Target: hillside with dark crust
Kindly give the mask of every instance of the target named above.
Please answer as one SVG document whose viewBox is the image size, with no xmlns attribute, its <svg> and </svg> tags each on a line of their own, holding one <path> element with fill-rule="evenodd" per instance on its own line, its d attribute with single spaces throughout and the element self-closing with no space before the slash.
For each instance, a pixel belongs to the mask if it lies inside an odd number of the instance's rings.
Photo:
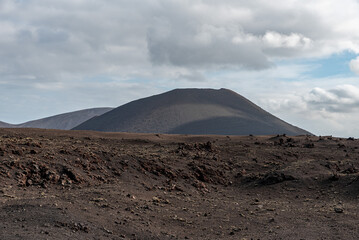
<svg viewBox="0 0 359 240">
<path fill-rule="evenodd" d="M 232 135 L 246 135 L 250 134 L 259 135 L 278 134 L 297 135 L 310 134 L 309 132 L 289 124 L 270 114 L 240 95 L 230 90 L 224 89 L 217 90 L 211 89 L 177 89 L 168 92 L 150 97 L 137 100 L 121 106 L 98 117 L 93 118 L 85 122 L 74 128 L 76 130 L 90 130 L 110 132 L 160 133 L 187 134 L 209 134 Z"/>
<path fill-rule="evenodd" d="M 11 124 L 10 124 L 0 121 L 0 128 L 7 128 L 11 127 Z"/>
<path fill-rule="evenodd" d="M 93 117 L 101 115 L 113 109 L 114 108 L 90 108 L 92 109 L 87 109 L 71 112 L 56 115 L 19 124 L 9 124 L 0 122 L 0 127 L 5 128 L 35 128 L 50 129 L 54 129 L 69 130 Z"/>
<path fill-rule="evenodd" d="M 359 155 L 359 140 L 351 138 L 343 138 L 307 136 L 288 137 L 284 135 L 262 136 L 218 136 L 106 133 L 86 131 L 70 131 L 27 129 L 0 129 L 0 239 L 334 239 L 358 239 Z"/>
</svg>

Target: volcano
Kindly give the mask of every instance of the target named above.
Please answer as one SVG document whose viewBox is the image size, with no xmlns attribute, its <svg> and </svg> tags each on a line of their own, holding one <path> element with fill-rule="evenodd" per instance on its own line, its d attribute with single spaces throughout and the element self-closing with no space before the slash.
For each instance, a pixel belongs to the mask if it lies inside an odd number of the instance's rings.
<svg viewBox="0 0 359 240">
<path fill-rule="evenodd" d="M 165 93 L 141 99 L 131 102 L 116 108 L 100 116 L 94 117 L 74 128 L 74 130 L 91 130 L 109 132 L 157 133 L 180 134 L 208 134 L 231 135 L 269 135 L 276 134 L 299 135 L 310 134 L 309 132 L 289 124 L 267 112 L 247 99 L 231 90 L 225 89 L 213 90 L 215 89 L 176 89 Z"/>
</svg>

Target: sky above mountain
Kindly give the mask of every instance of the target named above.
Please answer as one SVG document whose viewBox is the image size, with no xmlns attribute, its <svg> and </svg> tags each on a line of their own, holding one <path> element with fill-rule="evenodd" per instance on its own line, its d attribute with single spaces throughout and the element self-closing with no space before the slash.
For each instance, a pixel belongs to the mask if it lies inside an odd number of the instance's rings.
<svg viewBox="0 0 359 240">
<path fill-rule="evenodd" d="M 233 90 L 286 121 L 319 135 L 352 136 L 359 137 L 359 36 L 359 0 L 302 0 L 252 1 L 236 0 L 208 1 L 192 0 L 97 0 L 63 0 L 59 1 L 37 0 L 0 0 L 0 121 L 18 123 L 65 112 L 94 107 L 118 106 L 133 100 L 177 88 L 228 88 Z"/>
</svg>

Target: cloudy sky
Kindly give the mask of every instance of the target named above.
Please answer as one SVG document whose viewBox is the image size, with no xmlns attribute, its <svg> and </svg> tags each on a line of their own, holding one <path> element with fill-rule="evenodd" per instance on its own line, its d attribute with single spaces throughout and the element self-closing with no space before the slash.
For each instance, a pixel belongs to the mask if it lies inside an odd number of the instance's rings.
<svg viewBox="0 0 359 240">
<path fill-rule="evenodd" d="M 133 0 L 129 1 L 117 0 L 0 0 L 0 121 L 18 123 L 65 112 L 94 107 L 118 106 L 133 100 L 177 88 L 197 87 L 202 88 L 229 88 L 246 97 L 266 110 L 293 124 L 319 135 L 352 136 L 359 137 L 359 0 L 278 0 L 274 1 L 254 0 Z"/>
</svg>

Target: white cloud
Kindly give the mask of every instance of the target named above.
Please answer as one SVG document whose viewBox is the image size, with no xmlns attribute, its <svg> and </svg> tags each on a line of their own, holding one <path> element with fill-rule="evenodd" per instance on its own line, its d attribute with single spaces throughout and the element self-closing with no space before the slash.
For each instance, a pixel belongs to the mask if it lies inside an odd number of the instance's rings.
<svg viewBox="0 0 359 240">
<path fill-rule="evenodd" d="M 100 74 L 113 74 L 126 75 L 139 68 L 149 71 L 159 65 L 192 68 L 203 71 L 207 69 L 227 67 L 234 68 L 262 69 L 271 67 L 278 57 L 286 59 L 315 56 L 319 57 L 348 50 L 359 53 L 357 24 L 359 20 L 359 3 L 354 0 L 346 0 L 342 2 L 324 0 L 312 1 L 279 1 L 273 5 L 261 0 L 247 1 L 190 1 L 162 0 L 146 1 L 142 0 L 126 1 L 69 1 L 51 2 L 42 0 L 16 1 L 2 0 L 0 10 L 0 67 L 7 70 L 2 76 L 11 75 L 35 75 L 39 81 L 63 81 L 62 75 L 81 77 Z"/>
<path fill-rule="evenodd" d="M 348 114 L 348 116 L 353 113 L 357 113 L 359 108 L 359 87 L 352 85 L 339 85 L 329 89 L 325 89 L 318 87 L 311 89 L 301 87 L 290 94 L 289 92 L 283 96 L 277 97 L 273 97 L 272 100 L 262 104 L 275 111 L 287 111 L 301 113 L 306 112 L 311 114 L 309 115 L 314 115 L 318 113 L 324 113 L 328 116 L 332 114 Z"/>
<path fill-rule="evenodd" d="M 349 113 L 358 111 L 359 105 L 359 88 L 351 85 L 342 85 L 332 89 L 326 90 L 318 87 L 313 89 L 303 100 L 307 103 L 309 107 L 315 110 L 320 110 L 322 111 L 338 113 L 343 112 Z"/>
<path fill-rule="evenodd" d="M 278 48 L 309 48 L 311 44 L 312 40 L 300 34 L 296 33 L 292 33 L 289 35 L 284 35 L 277 32 L 269 31 L 270 32 L 266 32 L 263 38 L 264 43 L 269 47 Z"/>
<path fill-rule="evenodd" d="M 351 60 L 349 65 L 352 72 L 353 72 L 359 75 L 359 57 L 358 57 L 355 59 Z"/>
<path fill-rule="evenodd" d="M 268 101 L 264 98 L 258 102 L 266 109 L 289 122 L 311 131 L 315 134 L 322 135 L 331 135 L 345 137 L 352 136 L 359 137 L 359 127 L 357 123 L 359 119 L 359 86 L 350 84 L 333 86 L 326 88 L 315 87 L 310 90 L 310 84 L 307 83 L 300 86 L 297 85 L 295 88 L 289 86 L 285 94 L 281 95 L 275 95 L 272 93 L 265 97 L 272 100 Z M 327 79 L 323 79 L 313 84 L 314 85 L 327 81 Z M 338 82 L 341 79 L 333 79 L 328 81 Z"/>
<path fill-rule="evenodd" d="M 227 87 L 239 92 L 267 109 L 284 116 L 298 125 L 309 119 L 326 120 L 320 116 L 330 116 L 331 125 L 339 129 L 340 123 L 336 111 L 352 118 L 357 115 L 350 109 L 355 109 L 358 102 L 354 96 L 358 92 L 355 87 L 335 87 L 339 82 L 358 87 L 354 79 L 308 79 L 306 75 L 313 67 L 309 65 L 280 64 L 286 60 L 328 57 L 332 54 L 347 51 L 359 54 L 359 32 L 357 28 L 359 21 L 359 2 L 355 0 L 336 1 L 332 0 L 279 0 L 275 3 L 262 0 L 233 0 L 213 1 L 191 0 L 107 0 L 101 1 L 65 0 L 59 1 L 37 0 L 18 1 L 2 0 L 0 6 L 0 103 L 3 120 L 11 119 L 11 114 L 18 114 L 13 119 L 34 118 L 39 106 L 45 110 L 61 111 L 95 106 L 115 106 L 140 96 L 153 94 L 178 87 Z M 359 57 L 349 63 L 353 72 L 359 73 Z M 66 109 L 55 103 L 57 99 L 66 99 Z"/>
</svg>

